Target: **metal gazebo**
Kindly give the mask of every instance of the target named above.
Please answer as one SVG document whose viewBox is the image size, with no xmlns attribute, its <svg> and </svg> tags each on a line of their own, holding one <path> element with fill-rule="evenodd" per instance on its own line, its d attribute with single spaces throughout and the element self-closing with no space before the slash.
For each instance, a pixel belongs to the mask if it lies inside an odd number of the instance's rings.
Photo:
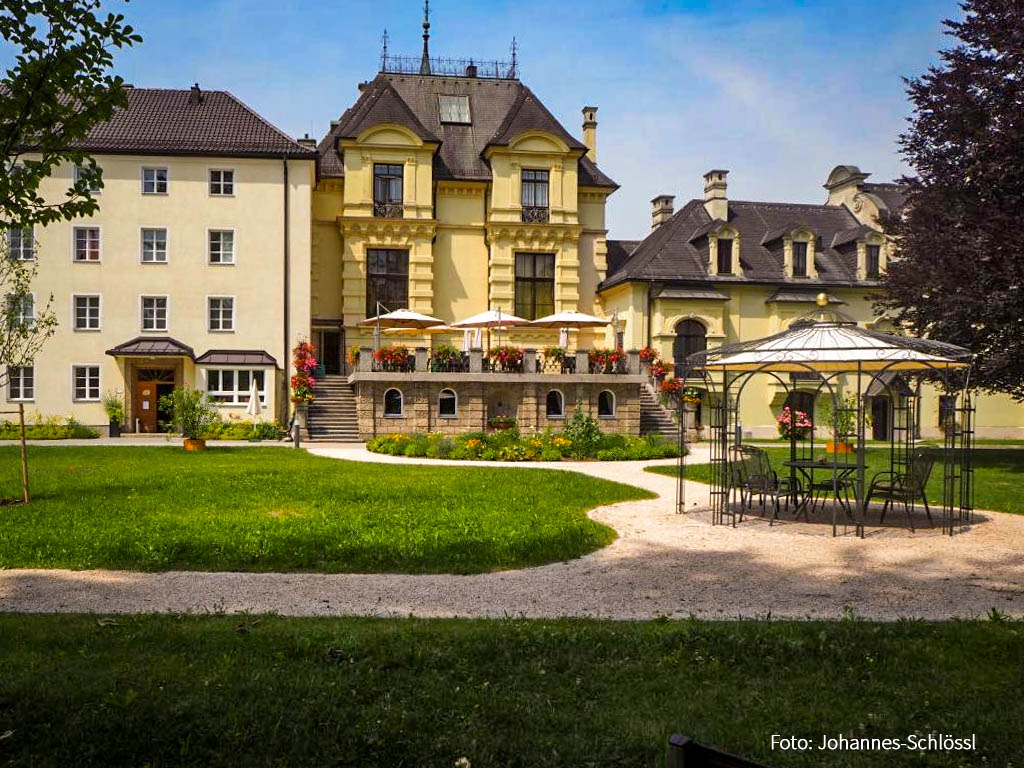
<svg viewBox="0 0 1024 768">
<path fill-rule="evenodd" d="M 852 443 L 853 453 L 840 453 L 837 444 L 830 456 L 816 458 L 814 429 L 806 436 L 790 428 L 788 470 L 792 488 L 798 484 L 797 467 L 813 485 L 813 470 L 831 478 L 834 503 L 822 503 L 832 510 L 832 534 L 836 535 L 840 522 L 862 537 L 869 507 L 866 452 L 867 397 L 889 398 L 889 470 L 896 483 L 907 481 L 922 455 L 941 473 L 941 532 L 951 534 L 969 525 L 973 508 L 973 475 L 971 460 L 974 438 L 974 405 L 970 387 L 971 351 L 943 342 L 883 333 L 861 327 L 843 314 L 827 309 L 828 297 L 821 293 L 816 311 L 793 322 L 787 330 L 761 339 L 722 346 L 689 356 L 680 375 L 688 385 L 705 389 L 701 411 L 709 418 L 705 426 L 711 450 L 711 523 L 735 525 L 743 516 L 742 455 L 756 449 L 744 445 L 740 409 L 741 399 L 746 386 L 757 374 L 772 377 L 788 402 L 796 389 L 831 398 L 833 443 Z M 946 393 L 940 413 L 944 435 L 941 447 L 918 447 L 920 392 L 925 381 L 938 386 Z M 685 491 L 687 435 L 683 401 L 679 401 L 680 455 L 678 467 L 677 512 L 685 512 Z M 919 500 L 903 498 L 907 519 L 913 529 L 912 511 Z M 842 504 L 840 483 L 846 486 L 847 504 Z M 931 513 L 923 494 L 921 499 L 931 521 Z M 855 499 L 847 498 L 851 488 Z"/>
</svg>

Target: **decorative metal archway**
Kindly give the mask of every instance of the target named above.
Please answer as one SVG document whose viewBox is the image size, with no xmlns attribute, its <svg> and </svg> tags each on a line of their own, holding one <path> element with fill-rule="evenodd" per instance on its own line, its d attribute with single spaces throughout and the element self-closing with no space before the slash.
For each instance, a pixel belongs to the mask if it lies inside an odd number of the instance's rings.
<svg viewBox="0 0 1024 768">
<path fill-rule="evenodd" d="M 935 383 L 955 398 L 941 448 L 936 448 L 935 466 L 942 468 L 941 522 L 943 533 L 952 534 L 970 524 L 973 507 L 973 473 L 970 456 L 974 443 L 974 407 L 970 381 L 972 355 L 968 349 L 940 342 L 881 333 L 860 327 L 851 318 L 827 309 L 827 297 L 819 296 L 817 312 L 795 321 L 788 330 L 766 338 L 719 347 L 687 357 L 685 370 L 676 374 L 702 385 L 708 394 L 705 407 L 712 468 L 711 510 L 713 524 L 735 524 L 743 511 L 738 473 L 738 448 L 743 442 L 740 408 L 745 387 L 756 375 L 773 377 L 787 397 L 798 388 L 831 398 L 833 440 L 854 443 L 855 454 L 832 453 L 830 462 L 815 460 L 815 432 L 811 430 L 807 441 L 791 430 L 789 445 L 790 479 L 795 480 L 798 466 L 812 461 L 831 474 L 833 497 L 839 499 L 841 478 L 853 477 L 855 503 L 838 520 L 841 504 L 831 503 L 833 536 L 841 524 L 863 537 L 869 501 L 866 497 L 866 461 L 867 397 L 885 396 L 892 402 L 889 436 L 889 472 L 906 477 L 917 449 L 920 391 L 924 382 Z M 685 513 L 687 429 L 681 428 L 676 512 Z M 916 499 L 906 511 L 911 525 Z M 685 425 L 684 413 L 680 412 L 680 425 Z M 843 397 L 844 390 L 855 397 Z"/>
</svg>

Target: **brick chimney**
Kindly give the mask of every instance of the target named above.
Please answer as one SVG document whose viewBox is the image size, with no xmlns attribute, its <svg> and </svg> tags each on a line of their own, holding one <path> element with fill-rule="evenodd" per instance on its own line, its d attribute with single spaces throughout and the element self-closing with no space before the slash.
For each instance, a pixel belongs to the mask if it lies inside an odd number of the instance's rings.
<svg viewBox="0 0 1024 768">
<path fill-rule="evenodd" d="M 583 119 L 583 143 L 588 147 L 587 155 L 592 162 L 597 163 L 597 126 L 596 115 L 598 108 L 594 106 L 586 106 L 582 109 Z"/>
<path fill-rule="evenodd" d="M 656 229 L 671 218 L 674 212 L 674 196 L 670 195 L 659 195 L 651 200 L 652 206 L 652 231 Z"/>
<path fill-rule="evenodd" d="M 316 149 L 317 145 L 317 141 L 306 133 L 303 137 L 296 140 L 301 146 L 311 149 Z"/>
<path fill-rule="evenodd" d="M 727 177 L 729 170 L 713 169 L 704 174 L 704 208 L 712 219 L 719 219 L 723 221 L 728 221 Z"/>
</svg>

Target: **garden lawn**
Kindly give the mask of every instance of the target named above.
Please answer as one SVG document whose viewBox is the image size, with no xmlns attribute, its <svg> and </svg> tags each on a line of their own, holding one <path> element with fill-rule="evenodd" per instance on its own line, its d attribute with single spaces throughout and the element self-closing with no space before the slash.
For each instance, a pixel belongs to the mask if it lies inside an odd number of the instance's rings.
<svg viewBox="0 0 1024 768">
<path fill-rule="evenodd" d="M 972 464 L 975 470 L 974 497 L 974 506 L 978 509 L 1024 514 L 1024 450 L 981 449 L 973 451 Z M 875 473 L 889 470 L 889 448 L 870 448 L 866 450 L 867 461 L 866 484 L 870 482 Z M 929 502 L 941 507 L 942 475 L 941 463 L 936 462 L 928 486 Z M 686 468 L 686 479 L 707 483 L 711 482 L 712 464 L 688 464 Z M 787 471 L 783 464 L 790 457 L 789 447 L 772 447 L 767 449 L 773 468 L 781 475 Z M 665 466 L 648 467 L 648 471 L 675 477 L 676 466 Z"/>
<path fill-rule="evenodd" d="M 351 572 L 466 573 L 524 567 L 579 557 L 613 541 L 614 531 L 586 517 L 587 510 L 600 505 L 652 496 L 645 490 L 561 470 L 403 466 L 338 461 L 284 448 L 212 448 L 204 453 L 188 454 L 179 447 L 29 447 L 32 503 L 0 508 L 0 568 L 57 567 L 80 569 L 290 571 Z M 0 448 L 0 479 L 5 495 L 21 494 L 17 448 Z"/>
<path fill-rule="evenodd" d="M 634 622 L 491 620 L 287 619 L 271 616 L 160 616 L 0 615 L 0 758 L 5 764 L 39 766 L 408 766 L 450 768 L 465 757 L 473 768 L 521 766 L 661 766 L 667 736 L 679 732 L 775 767 L 1018 766 L 1024 735 L 1024 624 L 1008 621 L 927 623 L 638 621 Z M 820 739 L 822 734 L 903 739 L 910 734 L 977 735 L 977 752 L 771 751 L 772 733 Z"/>
</svg>

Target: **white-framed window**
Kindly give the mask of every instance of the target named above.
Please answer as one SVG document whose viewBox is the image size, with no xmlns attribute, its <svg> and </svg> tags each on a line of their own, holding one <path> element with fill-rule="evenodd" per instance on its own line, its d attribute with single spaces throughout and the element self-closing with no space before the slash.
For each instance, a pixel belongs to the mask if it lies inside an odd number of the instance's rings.
<svg viewBox="0 0 1024 768">
<path fill-rule="evenodd" d="M 98 293 L 93 295 L 72 295 L 72 326 L 75 331 L 101 331 L 101 297 Z"/>
<path fill-rule="evenodd" d="M 208 233 L 208 251 L 210 264 L 223 265 L 235 264 L 235 235 L 234 230 L 226 229 L 210 229 Z"/>
<path fill-rule="evenodd" d="M 403 396 L 401 390 L 394 388 L 389 388 L 384 394 L 384 417 L 401 417 L 403 414 Z"/>
<path fill-rule="evenodd" d="M 8 327 L 14 328 L 23 326 L 29 328 L 34 327 L 35 317 L 35 295 L 30 293 L 19 298 L 13 294 L 8 294 L 6 302 L 6 312 Z"/>
<path fill-rule="evenodd" d="M 80 263 L 99 262 L 101 258 L 101 232 L 99 227 L 73 227 L 73 260 Z"/>
<path fill-rule="evenodd" d="M 453 418 L 457 417 L 457 408 L 458 400 L 456 392 L 448 387 L 440 391 L 438 403 L 439 409 L 439 416 L 442 418 Z"/>
<path fill-rule="evenodd" d="M 208 301 L 208 330 L 216 332 L 229 332 L 235 330 L 235 312 L 234 297 L 224 296 L 209 296 Z"/>
<path fill-rule="evenodd" d="M 93 364 L 74 364 L 72 370 L 73 400 L 78 401 L 98 401 L 100 397 L 100 366 Z"/>
<path fill-rule="evenodd" d="M 140 327 L 142 331 L 167 331 L 169 318 L 169 300 L 166 295 L 150 296 L 140 296 L 140 310 L 141 318 Z"/>
<path fill-rule="evenodd" d="M 75 166 L 74 171 L 74 180 L 76 184 L 82 179 L 84 169 L 80 166 Z M 100 194 L 102 191 L 102 187 L 98 186 L 90 186 L 89 189 L 90 193 L 95 194 Z"/>
<path fill-rule="evenodd" d="M 209 174 L 209 194 L 212 196 L 234 196 L 234 169 L 210 169 Z"/>
<path fill-rule="evenodd" d="M 30 366 L 26 367 L 18 367 L 10 366 L 8 370 L 9 383 L 8 384 L 8 401 L 30 401 L 34 400 L 34 367 Z"/>
<path fill-rule="evenodd" d="M 549 418 L 564 418 L 564 398 L 562 393 L 557 390 L 552 390 L 547 393 L 546 400 L 546 416 Z"/>
<path fill-rule="evenodd" d="M 140 259 L 141 263 L 168 263 L 168 232 L 166 228 L 142 228 L 140 233 L 141 253 Z"/>
<path fill-rule="evenodd" d="M 206 389 L 208 401 L 222 405 L 236 405 L 247 406 L 253 379 L 255 379 L 261 405 L 266 405 L 267 391 L 267 378 L 265 369 L 209 368 L 206 372 Z"/>
<path fill-rule="evenodd" d="M 168 169 L 165 167 L 143 167 L 141 171 L 141 190 L 143 194 L 168 194 Z"/>
<path fill-rule="evenodd" d="M 7 242 L 9 249 L 10 258 L 21 261 L 35 260 L 34 238 L 34 233 L 32 228 L 13 228 L 6 232 Z"/>
<path fill-rule="evenodd" d="M 455 95 L 441 94 L 438 96 L 439 102 L 439 115 L 441 123 L 471 124 L 471 117 L 469 99 L 468 95 Z"/>
<path fill-rule="evenodd" d="M 608 390 L 604 390 L 599 393 L 598 400 L 598 418 L 614 418 L 616 414 L 616 399 L 614 393 Z"/>
</svg>

